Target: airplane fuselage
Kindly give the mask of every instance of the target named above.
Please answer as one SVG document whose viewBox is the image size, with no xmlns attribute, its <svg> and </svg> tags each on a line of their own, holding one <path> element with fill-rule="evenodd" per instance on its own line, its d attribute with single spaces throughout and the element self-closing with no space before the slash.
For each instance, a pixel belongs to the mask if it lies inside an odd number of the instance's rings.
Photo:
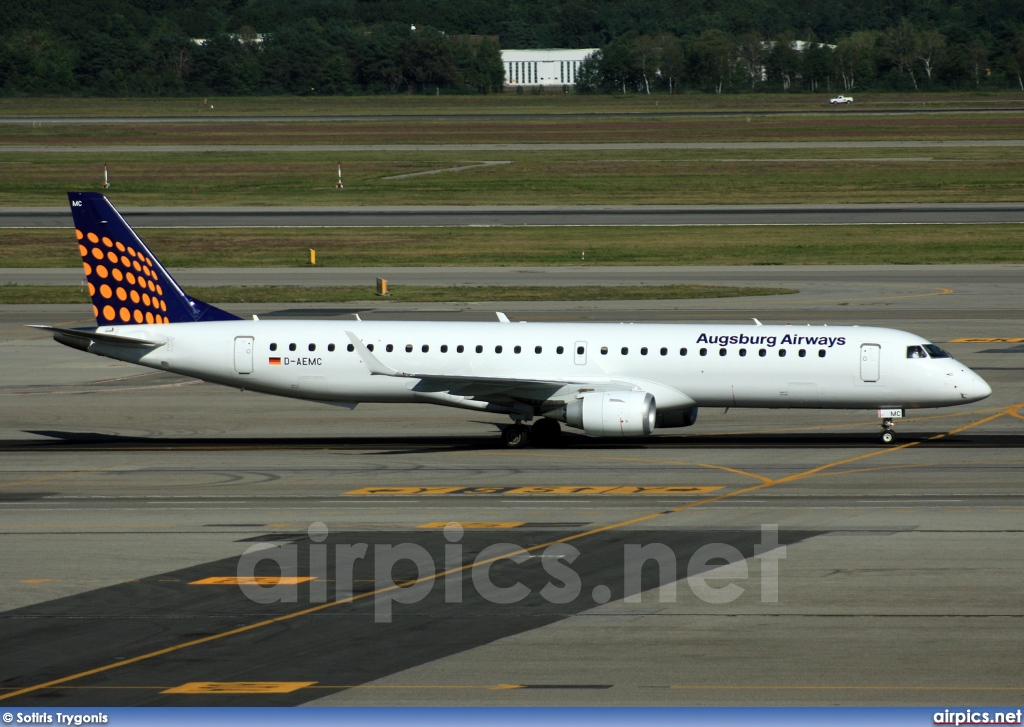
<svg viewBox="0 0 1024 727">
<path fill-rule="evenodd" d="M 238 388 L 289 397 L 330 402 L 384 402 L 431 403 L 475 409 L 506 410 L 492 393 L 486 403 L 474 396 L 471 384 L 454 394 L 416 378 L 374 375 L 347 336 L 353 332 L 381 363 L 398 371 L 423 372 L 441 376 L 581 382 L 621 382 L 623 387 L 652 393 L 659 413 L 702 406 L 768 408 L 816 408 L 855 409 L 939 407 L 963 404 L 986 398 L 992 391 L 978 375 L 953 358 L 909 358 L 910 347 L 930 345 L 924 338 L 900 330 L 869 327 L 642 324 L 240 320 L 184 324 L 107 326 L 96 330 L 164 344 L 147 351 L 93 342 L 91 352 Z M 548 403 L 560 397 L 546 393 Z"/>
</svg>

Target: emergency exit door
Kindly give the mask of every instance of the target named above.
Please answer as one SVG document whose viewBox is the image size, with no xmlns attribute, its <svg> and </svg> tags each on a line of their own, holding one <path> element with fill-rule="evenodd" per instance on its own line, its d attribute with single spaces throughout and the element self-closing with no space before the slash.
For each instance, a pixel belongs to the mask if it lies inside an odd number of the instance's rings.
<svg viewBox="0 0 1024 727">
<path fill-rule="evenodd" d="M 587 341 L 577 341 L 575 344 L 574 356 L 575 364 L 580 365 L 585 365 L 587 362 Z"/>
<path fill-rule="evenodd" d="M 862 381 L 869 382 L 875 382 L 879 380 L 880 366 L 880 346 L 877 344 L 862 344 L 860 350 L 860 374 Z"/>
<path fill-rule="evenodd" d="M 234 351 L 234 367 L 236 372 L 240 374 L 249 374 L 253 372 L 253 337 L 236 337 Z"/>
</svg>

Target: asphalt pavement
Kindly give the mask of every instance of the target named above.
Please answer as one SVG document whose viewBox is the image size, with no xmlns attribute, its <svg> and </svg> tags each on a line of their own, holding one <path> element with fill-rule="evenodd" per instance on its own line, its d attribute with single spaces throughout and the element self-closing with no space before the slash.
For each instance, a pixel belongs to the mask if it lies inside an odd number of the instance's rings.
<svg viewBox="0 0 1024 727">
<path fill-rule="evenodd" d="M 597 205 L 575 206 L 408 206 L 352 207 L 119 207 L 120 214 L 135 228 L 157 227 L 393 227 L 512 226 L 671 226 L 694 225 L 828 225 L 857 224 L 1024 224 L 1024 203 L 1002 202 L 998 203 L 766 205 L 690 205 L 636 206 Z M 8 208 L 0 208 L 0 228 L 67 228 L 73 225 L 68 207 Z"/>
</svg>

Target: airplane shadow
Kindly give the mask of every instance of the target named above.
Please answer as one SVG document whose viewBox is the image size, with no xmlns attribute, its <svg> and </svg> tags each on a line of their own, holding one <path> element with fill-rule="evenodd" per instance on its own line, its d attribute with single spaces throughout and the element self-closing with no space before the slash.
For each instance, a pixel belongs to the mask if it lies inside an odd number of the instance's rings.
<svg viewBox="0 0 1024 727">
<path fill-rule="evenodd" d="M 151 449 L 196 451 L 220 449 L 260 450 L 287 449 L 312 450 L 374 450 L 381 454 L 393 454 L 493 450 L 502 450 L 514 455 L 515 450 L 506 450 L 497 436 L 353 436 L 335 437 L 279 436 L 257 437 L 182 437 L 132 436 L 95 432 L 78 432 L 55 430 L 27 430 L 26 433 L 48 438 L 44 440 L 0 441 L 0 451 L 126 451 Z M 835 433 L 801 432 L 761 434 L 689 435 L 662 435 L 653 437 L 620 439 L 590 438 L 566 431 L 556 447 L 533 447 L 526 450 L 556 451 L 561 449 L 580 450 L 699 449 L 803 449 L 833 448 L 878 449 L 887 447 L 879 442 L 875 431 L 840 434 Z M 944 449 L 1007 449 L 1024 448 L 1024 434 L 995 434 L 967 432 L 932 439 L 944 433 L 938 431 L 899 432 L 895 445 L 917 441 L 917 447 Z"/>
</svg>

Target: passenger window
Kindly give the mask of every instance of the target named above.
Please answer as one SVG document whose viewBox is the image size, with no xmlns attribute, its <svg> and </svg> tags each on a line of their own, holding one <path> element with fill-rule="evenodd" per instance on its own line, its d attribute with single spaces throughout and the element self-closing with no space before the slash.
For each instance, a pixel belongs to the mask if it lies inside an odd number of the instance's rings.
<svg viewBox="0 0 1024 727">
<path fill-rule="evenodd" d="M 584 355 L 585 351 L 585 347 L 583 346 L 578 346 L 576 350 L 576 354 L 581 356 Z"/>
<path fill-rule="evenodd" d="M 405 351 L 408 352 L 412 352 L 413 348 L 412 344 L 407 344 L 405 347 Z"/>
<path fill-rule="evenodd" d="M 446 344 L 440 346 L 440 352 L 445 353 L 448 351 L 448 347 Z"/>
<path fill-rule="evenodd" d="M 648 353 L 648 348 L 643 346 L 640 350 L 641 355 L 646 356 Z"/>
<path fill-rule="evenodd" d="M 463 353 L 465 349 L 464 350 L 464 345 L 460 344 L 457 347 L 456 352 L 459 353 Z"/>
<path fill-rule="evenodd" d="M 272 351 L 276 351 L 278 346 L 277 345 L 276 343 L 271 343 L 269 347 L 269 350 Z"/>
<path fill-rule="evenodd" d="M 739 353 L 740 357 L 745 357 L 747 354 L 747 350 L 744 348 L 740 348 Z"/>
<path fill-rule="evenodd" d="M 336 347 L 334 343 L 330 343 L 329 345 L 328 343 L 328 351 L 331 352 L 335 351 Z"/>
<path fill-rule="evenodd" d="M 720 348 L 719 353 L 720 357 L 723 357 L 727 355 L 727 349 L 723 347 L 724 348 Z"/>
<path fill-rule="evenodd" d="M 556 354 L 561 355 L 564 351 L 564 347 L 559 345 L 556 349 Z"/>
<path fill-rule="evenodd" d="M 823 359 L 826 355 L 826 351 L 825 349 L 821 349 L 818 352 L 818 356 Z"/>
<path fill-rule="evenodd" d="M 924 350 L 921 346 L 913 345 L 915 346 L 908 346 L 906 352 L 906 357 L 909 359 L 919 359 L 928 358 Z"/>
<path fill-rule="evenodd" d="M 765 348 L 761 348 L 763 349 L 759 349 L 758 355 L 761 357 L 765 357 L 767 353 Z"/>
<path fill-rule="evenodd" d="M 393 344 L 387 344 L 385 350 L 388 352 L 392 352 L 394 348 Z"/>
<path fill-rule="evenodd" d="M 367 349 L 371 352 L 373 352 L 374 348 L 374 344 L 372 343 L 371 343 L 367 345 Z"/>
<path fill-rule="evenodd" d="M 477 345 L 475 348 L 475 352 L 479 354 L 480 353 L 482 353 L 483 349 L 482 345 Z"/>
<path fill-rule="evenodd" d="M 315 351 L 316 350 L 316 346 L 314 343 L 310 343 L 308 346 L 308 350 L 311 352 Z"/>
<path fill-rule="evenodd" d="M 681 347 L 679 351 L 680 356 L 686 356 L 689 350 L 685 347 Z"/>
<path fill-rule="evenodd" d="M 603 355 L 607 355 L 608 351 L 608 347 L 605 346 L 601 348 L 601 354 Z"/>
<path fill-rule="evenodd" d="M 513 350 L 515 354 L 517 354 L 521 353 L 522 349 L 520 345 L 516 345 Z"/>
<path fill-rule="evenodd" d="M 934 344 L 926 344 L 924 347 L 932 358 L 938 359 L 945 358 L 952 358 L 950 354 Z"/>
<path fill-rule="evenodd" d="M 806 350 L 804 349 L 800 349 L 799 352 L 799 357 L 806 357 Z"/>
<path fill-rule="evenodd" d="M 786 356 L 786 350 L 784 349 L 780 349 L 778 353 L 779 357 L 781 358 Z"/>
<path fill-rule="evenodd" d="M 699 352 L 700 356 L 702 356 L 702 357 L 707 355 L 707 349 L 705 348 L 701 348 Z"/>
<path fill-rule="evenodd" d="M 502 353 L 503 347 L 502 345 L 496 345 L 495 348 L 495 353 L 499 354 Z"/>
<path fill-rule="evenodd" d="M 354 345 L 350 343 L 350 344 L 347 345 L 347 351 L 350 352 L 354 351 Z"/>
<path fill-rule="evenodd" d="M 541 354 L 542 352 L 542 347 L 540 346 L 535 346 L 535 354 Z"/>
<path fill-rule="evenodd" d="M 289 350 L 291 351 L 295 351 L 297 347 L 295 343 L 290 343 L 289 346 Z"/>
<path fill-rule="evenodd" d="M 424 354 L 425 353 L 429 352 L 429 345 L 424 344 L 425 345 L 422 345 L 421 350 Z"/>
<path fill-rule="evenodd" d="M 622 347 L 621 350 L 621 355 L 628 355 L 629 350 L 628 347 Z"/>
<path fill-rule="evenodd" d="M 668 350 L 665 346 L 660 349 L 660 355 L 663 356 L 667 356 L 668 352 Z"/>
</svg>

